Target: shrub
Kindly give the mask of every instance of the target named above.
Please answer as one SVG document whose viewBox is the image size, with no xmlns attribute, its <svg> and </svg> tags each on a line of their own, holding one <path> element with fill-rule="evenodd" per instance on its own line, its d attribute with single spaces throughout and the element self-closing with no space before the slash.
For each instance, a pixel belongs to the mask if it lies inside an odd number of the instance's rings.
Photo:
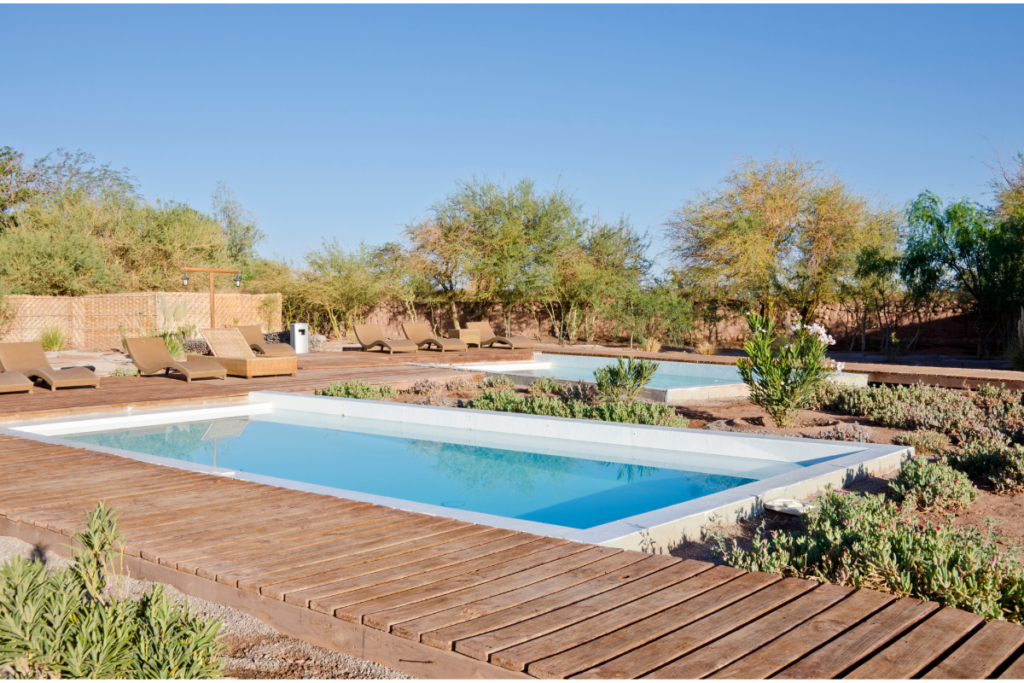
<svg viewBox="0 0 1024 683">
<path fill-rule="evenodd" d="M 993 484 L 998 491 L 1024 491 L 1024 447 L 1012 443 L 1002 434 L 993 430 L 978 431 L 975 437 L 945 452 L 947 462 L 953 467 L 970 475 L 984 479 Z"/>
<path fill-rule="evenodd" d="M 889 484 L 890 497 L 897 502 L 913 505 L 916 509 L 924 511 L 936 509 L 943 510 L 955 510 L 965 508 L 979 497 L 979 491 L 971 483 L 965 474 L 954 469 L 944 462 L 929 462 L 923 458 L 912 458 L 904 463 L 898 475 Z"/>
<path fill-rule="evenodd" d="M 110 374 L 111 378 L 112 377 L 138 376 L 139 372 L 137 368 L 133 367 L 122 366 L 114 369 Z"/>
<path fill-rule="evenodd" d="M 562 391 L 562 387 L 558 382 L 551 378 L 547 377 L 540 377 L 529 385 L 527 391 L 532 395 L 555 394 L 560 394 Z"/>
<path fill-rule="evenodd" d="M 717 345 L 711 341 L 703 340 L 698 342 L 694 349 L 695 353 L 702 355 L 717 355 L 718 351 Z"/>
<path fill-rule="evenodd" d="M 938 453 L 949 446 L 950 442 L 947 436 L 939 432 L 931 430 L 924 430 L 920 431 L 900 432 L 893 439 L 893 443 L 897 445 L 912 446 L 918 454 Z"/>
<path fill-rule="evenodd" d="M 814 325 L 807 327 L 797 324 L 788 343 L 780 346 L 776 336 L 774 320 L 748 312 L 748 322 L 753 333 L 743 348 L 749 357 L 737 360 L 737 367 L 743 380 L 750 388 L 750 400 L 765 409 L 780 428 L 791 428 L 799 411 L 813 406 L 816 387 L 825 381 L 832 371 L 825 365 L 827 345 L 835 343 L 822 326 Z"/>
<path fill-rule="evenodd" d="M 413 394 L 420 395 L 435 396 L 440 394 L 444 391 L 445 387 L 443 383 L 436 382 L 426 379 L 422 379 L 415 382 L 413 386 L 408 391 Z"/>
<path fill-rule="evenodd" d="M 883 426 L 908 430 L 929 430 L 949 434 L 961 434 L 985 422 L 985 415 L 976 405 L 968 393 L 928 386 L 920 383 L 912 386 L 891 385 L 851 389 L 840 392 L 832 406 L 836 411 L 869 417 L 874 422 Z"/>
<path fill-rule="evenodd" d="M 763 524 L 755 535 L 752 551 L 745 552 L 719 535 L 716 546 L 727 564 L 751 571 L 763 571 L 839 584 L 885 591 L 900 596 L 911 596 L 976 613 L 988 619 L 1004 619 L 1020 623 L 1024 617 L 1024 571 L 1013 552 L 1001 553 L 991 529 L 983 533 L 974 528 L 945 524 L 918 523 L 913 515 L 905 519 L 896 504 L 879 496 L 853 496 L 829 489 L 818 500 L 818 508 L 805 517 L 805 529 L 799 533 L 766 532 Z"/>
<path fill-rule="evenodd" d="M 352 380 L 342 383 L 333 381 L 327 388 L 316 391 L 314 395 L 372 400 L 388 400 L 398 395 L 397 391 L 389 385 L 383 384 L 375 386 L 360 380 Z"/>
<path fill-rule="evenodd" d="M 480 386 L 484 388 L 506 389 L 510 389 L 514 388 L 515 384 L 513 380 L 505 375 L 488 375 L 480 380 Z"/>
<path fill-rule="evenodd" d="M 524 395 L 508 390 L 486 392 L 472 401 L 469 407 L 481 410 L 489 410 L 555 417 L 596 420 L 683 428 L 688 425 L 688 420 L 684 417 L 676 415 L 674 408 L 665 404 L 652 404 L 639 401 L 627 402 L 613 402 L 591 405 L 574 398 Z"/>
<path fill-rule="evenodd" d="M 870 434 L 868 430 L 856 424 L 850 424 L 848 425 L 838 425 L 829 430 L 824 431 L 817 434 L 812 437 L 817 439 L 865 443 L 870 441 L 869 436 Z"/>
<path fill-rule="evenodd" d="M 62 327 L 55 325 L 42 330 L 39 339 L 44 351 L 60 351 L 65 348 L 68 340 Z"/>
<path fill-rule="evenodd" d="M 119 538 L 114 514 L 100 503 L 89 515 L 86 529 L 77 533 L 75 539 L 83 547 L 69 568 L 49 571 L 44 564 L 15 558 L 0 569 L 0 655 L 0 677 L 48 678 L 135 679 L 180 679 L 213 678 L 221 676 L 223 647 L 215 640 L 221 624 L 217 620 L 207 621 L 190 613 L 187 608 L 173 605 L 160 585 L 152 587 L 138 601 L 124 595 L 123 579 L 111 571 Z"/>
<path fill-rule="evenodd" d="M 644 386 L 649 382 L 659 367 L 658 363 L 642 359 L 632 358 L 627 359 L 619 357 L 615 363 L 595 370 L 594 375 L 597 391 L 602 399 L 611 401 L 635 399 Z"/>
</svg>

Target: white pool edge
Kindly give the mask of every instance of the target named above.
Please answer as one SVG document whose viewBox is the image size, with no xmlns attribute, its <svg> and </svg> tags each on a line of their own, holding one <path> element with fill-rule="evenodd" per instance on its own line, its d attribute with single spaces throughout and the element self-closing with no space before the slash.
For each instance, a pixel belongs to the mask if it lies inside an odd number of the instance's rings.
<svg viewBox="0 0 1024 683">
<path fill-rule="evenodd" d="M 583 530 L 481 513 L 209 466 L 112 448 L 88 445 L 89 450 L 175 468 L 235 478 L 239 480 L 372 503 L 407 511 L 604 546 L 665 554 L 686 541 L 700 539 L 707 524 L 732 522 L 762 513 L 765 502 L 782 497 L 804 499 L 830 484 L 839 487 L 866 476 L 891 471 L 914 452 L 911 448 L 882 445 L 816 441 L 807 439 L 589 421 L 399 403 L 298 395 L 280 392 L 250 392 L 248 403 L 216 408 L 182 409 L 98 418 L 60 419 L 0 427 L 0 433 L 81 449 L 84 444 L 60 437 L 67 434 L 125 428 L 268 413 L 275 408 L 465 429 L 544 436 L 554 438 L 680 450 L 671 443 L 686 433 L 689 448 L 759 452 L 775 447 L 822 447 L 832 443 L 838 449 L 856 451 L 831 460 L 675 505 Z"/>
</svg>

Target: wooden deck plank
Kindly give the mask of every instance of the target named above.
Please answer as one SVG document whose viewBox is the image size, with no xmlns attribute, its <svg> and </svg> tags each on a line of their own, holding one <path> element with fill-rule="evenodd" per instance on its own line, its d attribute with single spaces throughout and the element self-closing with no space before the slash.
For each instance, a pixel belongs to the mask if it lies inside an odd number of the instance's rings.
<svg viewBox="0 0 1024 683">
<path fill-rule="evenodd" d="M 891 595 L 869 590 L 859 590 L 830 608 L 764 646 L 757 649 L 710 676 L 715 679 L 724 678 L 755 679 L 767 678 L 852 627 L 896 600 Z"/>
<path fill-rule="evenodd" d="M 418 640 L 442 649 L 451 649 L 450 642 L 443 637 L 428 641 L 426 637 L 436 632 L 506 610 L 519 605 L 557 594 L 563 594 L 570 589 L 613 573 L 618 576 L 632 572 L 632 566 L 645 558 L 631 553 L 620 553 L 602 559 L 589 565 L 537 583 L 521 587 L 494 597 L 456 606 L 416 620 L 400 624 L 392 629 L 393 633 L 412 639 Z M 477 632 L 478 625 L 468 632 Z"/>
<path fill-rule="evenodd" d="M 928 679 L 958 679 L 985 678 L 989 676 L 1024 644 L 1024 626 L 1003 621 L 990 621 L 976 633 L 935 667 L 921 677 Z"/>
<path fill-rule="evenodd" d="M 648 674 L 643 678 L 662 679 L 699 679 L 709 675 L 805 622 L 849 595 L 854 589 L 828 584 L 824 584 L 781 608 L 722 638 L 676 660 L 667 665 Z"/>
<path fill-rule="evenodd" d="M 472 620 L 423 634 L 421 641 L 439 649 L 454 649 L 458 644 L 461 653 L 486 662 L 491 651 L 505 648 L 520 641 L 501 640 L 500 630 L 571 605 L 581 602 L 620 587 L 666 568 L 680 563 L 679 559 L 666 556 L 646 556 L 622 570 L 611 572 L 567 589 L 483 616 L 475 616 Z"/>
<path fill-rule="evenodd" d="M 550 546 L 523 556 L 511 558 L 504 562 L 469 572 L 464 572 L 441 581 L 421 582 L 421 575 L 384 584 L 391 591 L 387 594 L 334 609 L 335 616 L 354 623 L 363 623 L 365 615 L 394 608 L 453 592 L 491 581 L 572 555 L 589 550 L 590 546 L 565 542 L 556 543 L 551 539 Z"/>
<path fill-rule="evenodd" d="M 363 573 L 314 588 L 291 592 L 284 597 L 287 603 L 305 605 L 314 610 L 332 614 L 337 607 L 385 595 L 395 590 L 394 581 L 417 575 L 419 580 L 408 582 L 409 587 L 430 581 L 438 581 L 512 558 L 524 552 L 533 552 L 536 548 L 550 547 L 550 544 L 539 545 L 542 538 L 527 534 L 513 533 L 499 536 L 480 545 L 451 553 L 433 554 L 428 558 L 411 563 L 388 567 L 368 573 Z M 348 595 L 357 590 L 363 591 L 357 596 Z"/>
<path fill-rule="evenodd" d="M 834 640 L 773 677 L 787 679 L 796 678 L 807 679 L 833 678 L 871 654 L 904 631 L 925 619 L 940 606 L 935 602 L 924 602 L 911 598 L 901 598 L 850 630 L 841 638 Z"/>
<path fill-rule="evenodd" d="M 646 644 L 680 627 L 693 623 L 781 580 L 779 575 L 756 572 L 744 574 L 733 580 L 628 626 L 620 626 L 611 632 L 568 650 L 530 664 L 526 668 L 527 673 L 541 678 L 566 678 L 596 666 L 628 651 Z"/>
<path fill-rule="evenodd" d="M 531 596 L 543 595 L 562 587 L 583 581 L 602 572 L 602 568 L 592 568 L 603 561 L 616 560 L 615 567 L 621 567 L 621 560 L 615 558 L 623 552 L 618 549 L 597 547 L 479 586 L 410 605 L 368 615 L 364 620 L 367 625 L 392 632 L 417 642 L 423 632 L 455 623 L 452 619 L 460 621 L 474 613 L 469 604 L 479 605 L 484 601 L 490 600 L 495 604 L 502 604 L 506 601 L 526 600 Z M 460 616 L 452 616 L 451 612 L 458 612 Z"/>
<path fill-rule="evenodd" d="M 531 663 L 546 659 L 610 633 L 704 593 L 745 574 L 742 570 L 717 565 L 693 577 L 670 585 L 638 599 L 604 610 L 604 605 L 616 604 L 618 596 L 603 594 L 598 596 L 583 608 L 583 617 L 571 626 L 538 637 L 534 636 L 523 643 L 491 655 L 491 662 L 514 671 L 526 671 Z M 562 615 L 556 613 L 539 618 L 557 621 Z M 525 621 L 528 631 L 537 632 L 536 625 Z M 578 614 L 580 610 L 569 608 L 571 612 Z M 624 589 L 637 588 L 636 583 Z"/>
<path fill-rule="evenodd" d="M 947 607 L 940 610 L 910 632 L 853 670 L 844 678 L 866 679 L 912 678 L 939 658 L 943 653 L 985 621 L 982 617 L 952 608 Z"/>
<path fill-rule="evenodd" d="M 813 581 L 790 578 L 769 585 L 746 597 L 695 622 L 678 629 L 611 660 L 578 674 L 573 678 L 602 679 L 628 679 L 637 678 L 738 628 L 813 589 L 818 584 Z M 646 622 L 633 625 L 634 630 L 643 630 Z M 726 586 L 738 584 L 740 578 Z"/>
</svg>

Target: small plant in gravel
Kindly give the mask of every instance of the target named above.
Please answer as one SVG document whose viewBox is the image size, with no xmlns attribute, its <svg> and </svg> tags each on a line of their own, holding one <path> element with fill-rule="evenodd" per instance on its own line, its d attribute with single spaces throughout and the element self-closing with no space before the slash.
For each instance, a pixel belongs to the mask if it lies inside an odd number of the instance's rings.
<svg viewBox="0 0 1024 683">
<path fill-rule="evenodd" d="M 820 325 L 803 326 L 799 323 L 792 328 L 792 336 L 784 345 L 775 333 L 775 324 L 771 317 L 748 313 L 747 316 L 752 335 L 743 347 L 748 357 L 737 360 L 737 368 L 743 380 L 750 388 L 750 400 L 767 411 L 779 428 L 791 428 L 800 411 L 813 406 L 816 388 L 834 372 L 826 360 L 827 347 L 835 342 Z"/>
<path fill-rule="evenodd" d="M 518 394 L 509 390 L 488 391 L 472 401 L 469 407 L 481 410 L 488 410 L 577 419 L 592 419 L 604 421 L 675 427 L 685 427 L 690 423 L 685 417 L 676 415 L 674 408 L 665 404 L 655 404 L 638 401 L 597 403 L 593 405 L 573 398 Z"/>
<path fill-rule="evenodd" d="M 870 431 L 856 424 L 848 424 L 846 425 L 837 425 L 831 429 L 820 432 L 812 436 L 812 438 L 825 440 L 844 441 L 850 442 L 865 443 L 870 441 Z"/>
<path fill-rule="evenodd" d="M 110 376 L 113 377 L 118 377 L 137 376 L 139 373 L 138 369 L 134 367 L 122 366 L 123 367 L 118 367 L 111 371 Z"/>
<path fill-rule="evenodd" d="M 913 447 L 918 454 L 926 454 L 939 453 L 950 445 L 950 440 L 945 434 L 932 430 L 923 430 L 919 431 L 913 431 L 901 432 L 895 435 L 893 439 L 893 444 Z"/>
<path fill-rule="evenodd" d="M 439 395 L 445 391 L 445 384 L 425 379 L 421 379 L 416 382 L 408 391 L 413 394 L 419 395 L 434 396 Z"/>
<path fill-rule="evenodd" d="M 1013 444 L 1003 433 L 990 429 L 982 429 L 976 431 L 972 438 L 948 450 L 944 454 L 947 462 L 956 469 L 989 482 L 999 491 L 1014 492 L 1024 492 L 1024 447 L 1018 444 Z"/>
<path fill-rule="evenodd" d="M 554 379 L 547 377 L 540 377 L 529 385 L 527 389 L 528 393 L 532 395 L 559 394 L 562 392 L 562 386 Z"/>
<path fill-rule="evenodd" d="M 41 562 L 26 562 L 17 556 L 0 569 L 0 678 L 179 679 L 216 678 L 221 676 L 223 647 L 216 640 L 220 625 L 216 620 L 208 621 L 189 612 L 187 604 L 183 607 L 173 605 L 160 584 L 150 589 L 138 600 L 128 597 L 123 577 L 114 572 L 117 549 L 121 543 L 115 515 L 100 503 L 88 516 L 87 527 L 74 536 L 80 549 L 69 568 L 50 570 Z"/>
<path fill-rule="evenodd" d="M 939 510 L 952 511 L 965 508 L 976 500 L 980 494 L 977 488 L 971 483 L 966 474 L 951 467 L 943 461 L 930 462 L 920 456 L 906 461 L 895 478 L 889 484 L 889 494 L 893 500 L 904 505 L 911 505 L 921 511 Z"/>
<path fill-rule="evenodd" d="M 659 363 L 637 358 L 625 358 L 619 357 L 616 363 L 594 370 L 594 376 L 598 395 L 604 400 L 610 401 L 631 400 L 635 399 L 643 388 L 651 379 L 659 367 Z"/>
<path fill-rule="evenodd" d="M 387 400 L 395 397 L 399 394 L 392 386 L 384 384 L 373 385 L 361 380 L 352 380 L 342 383 L 333 381 L 327 388 L 316 391 L 315 395 L 334 397 L 374 400 Z"/>
<path fill-rule="evenodd" d="M 513 389 L 515 385 L 514 381 L 506 375 L 490 375 L 480 379 L 480 385 L 483 388 L 498 389 Z"/>
<path fill-rule="evenodd" d="M 62 327 L 58 325 L 54 325 L 43 330 L 40 335 L 39 339 L 44 351 L 61 351 L 67 346 L 67 336 Z"/>
<path fill-rule="evenodd" d="M 817 500 L 817 508 L 805 517 L 805 530 L 794 533 L 767 532 L 762 524 L 754 536 L 752 550 L 744 551 L 718 534 L 715 546 L 726 564 L 752 571 L 762 571 L 881 591 L 927 600 L 969 611 L 990 619 L 1003 619 L 1016 622 L 1024 621 L 1024 571 L 1014 551 L 1001 552 L 991 528 L 984 533 L 972 527 L 953 525 L 949 519 L 943 524 L 920 523 L 912 514 L 906 516 L 897 504 L 881 496 L 848 494 L 830 489 Z"/>
</svg>

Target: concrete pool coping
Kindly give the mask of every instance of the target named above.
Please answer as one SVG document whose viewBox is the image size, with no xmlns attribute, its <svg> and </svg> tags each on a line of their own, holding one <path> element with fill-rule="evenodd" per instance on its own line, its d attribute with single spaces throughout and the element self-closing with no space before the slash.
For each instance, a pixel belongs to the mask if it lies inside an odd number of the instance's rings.
<svg viewBox="0 0 1024 683">
<path fill-rule="evenodd" d="M 700 377 L 722 381 L 725 383 L 664 388 L 647 386 L 640 391 L 640 397 L 656 402 L 672 404 L 685 404 L 690 402 L 726 398 L 741 398 L 749 395 L 749 388 L 739 377 L 735 366 L 693 363 L 673 360 L 659 361 L 663 374 L 690 377 Z M 509 377 L 517 387 L 525 387 L 536 381 L 540 376 L 523 371 L 552 369 L 552 364 L 590 370 L 605 365 L 614 360 L 588 356 L 535 352 L 533 361 L 493 361 L 445 365 L 437 363 L 407 363 L 408 365 L 435 368 L 447 368 L 467 372 L 485 373 L 489 376 L 503 375 Z M 830 377 L 831 381 L 850 386 L 867 386 L 867 375 L 841 373 Z M 568 385 L 581 383 L 594 384 L 592 380 L 581 380 L 550 378 L 562 385 Z"/>
<path fill-rule="evenodd" d="M 279 392 L 251 392 L 248 404 L 190 410 L 153 411 L 125 416 L 38 421 L 1 428 L 0 433 L 80 448 L 82 443 L 60 437 L 69 434 L 271 413 L 276 408 L 316 414 L 337 415 L 491 433 L 523 434 L 565 441 L 661 449 L 667 453 L 683 451 L 680 439 L 685 436 L 685 450 L 712 454 L 719 453 L 778 462 L 800 462 L 794 454 L 804 451 L 831 459 L 696 499 L 585 529 L 578 529 L 487 514 L 209 466 L 117 449 L 89 445 L 88 449 L 151 463 L 230 477 L 251 482 L 363 501 L 415 512 L 610 547 L 665 553 L 685 541 L 699 539 L 705 526 L 717 522 L 728 523 L 762 513 L 765 502 L 778 498 L 805 498 L 829 485 L 842 486 L 867 475 L 885 473 L 914 453 L 912 448 L 873 444 L 865 444 L 568 419 L 431 406 L 327 397 L 304 396 Z"/>
</svg>

